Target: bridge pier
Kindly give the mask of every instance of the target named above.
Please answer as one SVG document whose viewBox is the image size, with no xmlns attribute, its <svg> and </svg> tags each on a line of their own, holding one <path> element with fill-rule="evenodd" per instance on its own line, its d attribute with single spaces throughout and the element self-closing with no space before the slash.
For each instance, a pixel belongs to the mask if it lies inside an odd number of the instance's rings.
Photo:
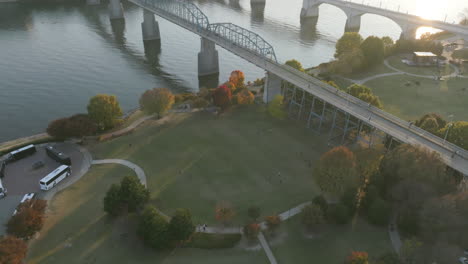
<svg viewBox="0 0 468 264">
<path fill-rule="evenodd" d="M 260 4 L 264 4 L 262 5 L 266 4 L 266 0 L 251 0 L 251 5 Z"/>
<path fill-rule="evenodd" d="M 158 22 L 156 21 L 153 13 L 145 9 L 143 11 L 143 16 L 144 20 L 141 24 L 142 31 L 143 41 L 147 41 L 160 40 L 160 34 Z"/>
<path fill-rule="evenodd" d="M 314 17 L 318 17 L 319 15 L 319 6 L 321 3 L 316 0 L 303 0 L 303 4 L 300 15 L 302 20 L 304 18 Z"/>
<path fill-rule="evenodd" d="M 400 39 L 408 40 L 412 40 L 416 39 L 416 33 L 418 29 L 418 26 L 406 25 L 402 26 L 401 25 L 402 31 L 400 37 Z"/>
<path fill-rule="evenodd" d="M 201 50 L 198 54 L 198 72 L 199 76 L 206 76 L 215 74 L 219 74 L 219 63 L 218 52 L 215 47 L 215 43 L 205 38 L 201 38 Z"/>
<path fill-rule="evenodd" d="M 123 8 L 121 3 L 120 0 L 110 0 L 109 3 L 109 16 L 111 20 L 118 19 L 124 19 Z"/>
<path fill-rule="evenodd" d="M 274 97 L 281 94 L 282 79 L 276 75 L 270 72 L 267 72 L 265 77 L 265 81 L 263 99 L 264 103 L 268 103 L 274 99 Z"/>
<path fill-rule="evenodd" d="M 358 13 L 348 12 L 346 12 L 347 18 L 345 28 L 345 32 L 359 32 L 361 24 L 361 18 L 362 14 Z"/>
</svg>

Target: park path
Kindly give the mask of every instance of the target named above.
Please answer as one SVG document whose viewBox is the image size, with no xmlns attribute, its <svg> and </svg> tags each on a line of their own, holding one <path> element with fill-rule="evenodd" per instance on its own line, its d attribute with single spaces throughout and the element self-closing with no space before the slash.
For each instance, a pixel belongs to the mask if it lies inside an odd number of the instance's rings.
<svg viewBox="0 0 468 264">
<path fill-rule="evenodd" d="M 142 168 L 135 164 L 129 161 L 120 159 L 104 159 L 102 160 L 94 160 L 92 161 L 92 165 L 106 164 L 119 164 L 127 167 L 133 170 L 142 184 L 146 187 L 147 187 L 147 181 L 146 176 Z"/>
<path fill-rule="evenodd" d="M 402 243 L 397 227 L 396 218 L 397 220 L 397 214 L 395 213 L 391 215 L 390 224 L 388 230 L 391 242 L 394 249 L 397 254 L 400 255 L 402 244 Z"/>
<path fill-rule="evenodd" d="M 258 239 L 259 240 L 261 245 L 265 252 L 271 264 L 277 264 L 276 258 L 274 256 L 262 232 L 259 232 Z"/>
<path fill-rule="evenodd" d="M 148 120 L 155 117 L 155 115 L 146 115 L 148 116 L 144 116 L 138 119 L 133 122 L 128 126 L 116 131 L 110 132 L 106 134 L 101 135 L 100 138 L 102 140 L 110 139 L 111 138 L 121 136 L 126 134 L 130 132 L 143 123 Z M 162 121 L 168 118 L 167 116 L 164 117 L 160 119 Z"/>
</svg>

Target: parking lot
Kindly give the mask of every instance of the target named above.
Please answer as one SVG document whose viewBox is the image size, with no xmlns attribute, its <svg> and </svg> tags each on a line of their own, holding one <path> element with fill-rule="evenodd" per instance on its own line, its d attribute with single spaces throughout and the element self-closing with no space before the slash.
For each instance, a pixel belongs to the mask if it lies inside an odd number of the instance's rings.
<svg viewBox="0 0 468 264">
<path fill-rule="evenodd" d="M 4 234 L 5 229 L 5 225 L 11 216 L 24 194 L 35 192 L 38 198 L 42 198 L 46 197 L 46 192 L 41 190 L 38 182 L 49 173 L 61 165 L 46 154 L 45 148 L 47 145 L 36 146 L 37 152 L 32 155 L 17 161 L 9 163 L 6 167 L 5 172 L 5 176 L 2 180 L 3 186 L 7 189 L 8 193 L 7 197 L 0 199 L 0 235 Z M 59 189 L 61 185 L 65 186 L 68 182 L 73 181 L 74 176 L 80 173 L 83 161 L 83 155 L 74 144 L 66 143 L 51 143 L 55 148 L 67 155 L 71 158 L 72 163 L 71 167 L 72 171 L 71 175 L 58 184 L 57 186 L 51 190 L 47 191 L 47 197 L 51 197 L 51 192 L 55 193 Z M 34 169 L 33 164 L 39 161 L 43 163 L 42 167 Z"/>
</svg>

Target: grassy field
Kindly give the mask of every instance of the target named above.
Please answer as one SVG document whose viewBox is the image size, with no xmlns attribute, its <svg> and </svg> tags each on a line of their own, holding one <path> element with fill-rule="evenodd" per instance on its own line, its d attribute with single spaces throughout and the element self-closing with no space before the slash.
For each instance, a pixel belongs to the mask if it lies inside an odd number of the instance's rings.
<svg viewBox="0 0 468 264">
<path fill-rule="evenodd" d="M 251 106 L 226 113 L 221 118 L 208 113 L 199 113 L 175 116 L 170 123 L 160 126 L 149 126 L 138 130 L 129 135 L 91 147 L 94 159 L 115 158 L 127 159 L 141 166 L 147 174 L 148 187 L 151 191 L 153 204 L 167 213 L 181 207 L 190 209 L 197 224 L 207 223 L 211 225 L 215 223 L 215 205 L 220 202 L 226 202 L 232 205 L 237 213 L 233 221 L 235 225 L 244 224 L 247 219 L 247 210 L 249 206 L 256 205 L 260 207 L 264 215 L 279 213 L 305 201 L 311 200 L 318 192 L 313 180 L 310 165 L 314 163 L 327 148 L 325 140 L 291 121 L 282 121 L 271 119 L 259 106 Z"/>
<path fill-rule="evenodd" d="M 376 257 L 383 253 L 389 252 L 393 251 L 386 229 L 374 227 L 367 224 L 364 220 L 358 219 L 354 223 L 343 226 L 329 226 L 324 228 L 313 238 L 309 238 L 304 235 L 302 226 L 300 222 L 300 218 L 294 218 L 284 224 L 281 231 L 287 234 L 275 244 L 275 239 L 270 239 L 272 246 L 272 250 L 278 262 L 278 263 L 284 263 L 305 264 L 314 263 L 341 264 L 352 251 L 364 251 L 368 252 L 370 257 Z M 283 237 L 279 234 L 278 237 Z"/>
<path fill-rule="evenodd" d="M 414 120 L 427 113 L 434 112 L 441 114 L 447 118 L 449 115 L 453 115 L 454 120 L 468 120 L 467 101 L 468 103 L 468 79 L 454 78 L 443 81 L 437 81 L 429 79 L 399 75 L 395 76 L 385 77 L 372 80 L 364 84 L 373 89 L 374 93 L 380 97 L 383 101 L 385 110 L 405 119 Z M 405 86 L 407 82 L 411 86 Z M 421 85 L 416 85 L 417 81 Z"/>
<path fill-rule="evenodd" d="M 204 250 L 187 248 L 170 251 L 155 251 L 144 247 L 136 236 L 133 228 L 135 220 L 122 218 L 115 220 L 109 219 L 102 210 L 102 200 L 104 196 L 104 191 L 113 183 L 117 183 L 122 177 L 134 173 L 125 167 L 114 165 L 96 165 L 78 182 L 55 196 L 50 205 L 44 229 L 41 231 L 40 238 L 32 243 L 27 261 L 30 264 L 40 263 L 55 264 L 69 263 L 74 264 L 108 264 L 146 263 L 183 264 L 189 263 L 222 264 L 247 263 L 251 261 L 255 263 L 266 264 L 267 260 L 263 252 L 250 252 L 239 248 L 218 250 Z"/>
<path fill-rule="evenodd" d="M 395 72 L 395 71 L 389 68 L 384 64 L 382 62 L 382 64 L 374 66 L 373 66 L 369 69 L 368 70 L 357 73 L 346 75 L 344 77 L 356 80 L 364 79 L 371 76 L 387 73 Z"/>
<path fill-rule="evenodd" d="M 423 67 L 409 66 L 405 64 L 401 61 L 402 57 L 397 56 L 393 56 L 387 59 L 390 65 L 402 71 L 409 73 L 420 75 L 439 76 L 439 71 L 436 66 L 432 67 Z M 454 69 L 448 65 L 447 65 L 440 67 L 440 72 L 441 76 L 448 75 L 454 72 Z"/>
</svg>

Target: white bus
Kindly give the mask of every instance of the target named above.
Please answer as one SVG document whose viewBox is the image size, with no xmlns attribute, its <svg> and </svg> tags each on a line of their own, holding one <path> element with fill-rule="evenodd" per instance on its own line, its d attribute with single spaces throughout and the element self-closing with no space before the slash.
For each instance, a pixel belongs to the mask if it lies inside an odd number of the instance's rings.
<svg viewBox="0 0 468 264">
<path fill-rule="evenodd" d="M 65 165 L 61 165 L 56 169 L 39 181 L 41 190 L 46 190 L 46 191 L 52 188 L 61 181 L 71 174 L 71 170 L 70 166 Z"/>
<path fill-rule="evenodd" d="M 0 180 L 0 198 L 3 198 L 7 196 L 7 190 L 3 187 L 1 179 Z"/>
</svg>

